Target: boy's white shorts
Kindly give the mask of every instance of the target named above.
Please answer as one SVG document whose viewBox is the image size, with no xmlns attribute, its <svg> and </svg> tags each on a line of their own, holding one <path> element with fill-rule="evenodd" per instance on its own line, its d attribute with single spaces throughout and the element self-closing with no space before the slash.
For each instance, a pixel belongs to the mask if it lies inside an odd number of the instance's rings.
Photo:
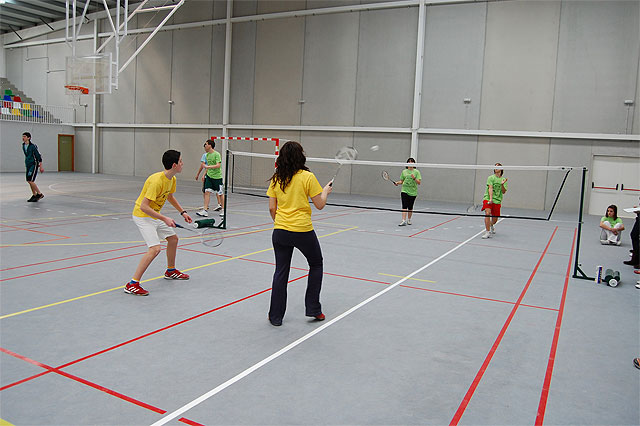
<svg viewBox="0 0 640 426">
<path fill-rule="evenodd" d="M 161 220 L 148 217 L 139 217 L 132 215 L 133 221 L 137 225 L 142 236 L 148 247 L 156 246 L 161 244 L 161 240 L 166 240 L 166 238 L 171 236 L 176 235 L 174 228 L 168 226 Z"/>
</svg>

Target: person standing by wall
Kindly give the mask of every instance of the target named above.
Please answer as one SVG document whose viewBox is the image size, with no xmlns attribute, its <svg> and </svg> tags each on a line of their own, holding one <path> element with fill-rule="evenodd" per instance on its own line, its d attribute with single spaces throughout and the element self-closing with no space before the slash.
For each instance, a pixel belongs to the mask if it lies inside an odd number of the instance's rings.
<svg viewBox="0 0 640 426">
<path fill-rule="evenodd" d="M 26 201 L 31 202 L 37 202 L 45 196 L 40 191 L 35 181 L 38 171 L 44 172 L 42 156 L 39 152 L 37 145 L 31 142 L 31 134 L 25 131 L 22 135 L 22 148 L 25 156 L 26 180 L 30 187 L 33 196 Z"/>
</svg>

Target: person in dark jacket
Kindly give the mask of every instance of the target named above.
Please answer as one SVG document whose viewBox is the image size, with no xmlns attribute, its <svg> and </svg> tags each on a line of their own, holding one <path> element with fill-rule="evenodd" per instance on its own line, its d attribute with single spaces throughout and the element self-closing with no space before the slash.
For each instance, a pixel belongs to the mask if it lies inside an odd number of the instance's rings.
<svg viewBox="0 0 640 426">
<path fill-rule="evenodd" d="M 25 131 L 22 135 L 22 148 L 25 156 L 26 180 L 29 185 L 32 192 L 32 197 L 26 201 L 31 202 L 37 202 L 45 196 L 40 191 L 35 181 L 38 171 L 44 172 L 42 157 L 38 150 L 38 146 L 31 142 L 31 134 Z"/>
</svg>

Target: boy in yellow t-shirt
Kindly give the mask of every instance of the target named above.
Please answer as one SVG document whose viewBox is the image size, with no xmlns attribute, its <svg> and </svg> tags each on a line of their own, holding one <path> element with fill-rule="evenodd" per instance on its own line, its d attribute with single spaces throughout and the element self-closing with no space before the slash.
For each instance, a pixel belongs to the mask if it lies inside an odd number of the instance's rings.
<svg viewBox="0 0 640 426">
<path fill-rule="evenodd" d="M 162 161 L 165 170 L 153 174 L 148 177 L 138 198 L 135 203 L 132 215 L 134 222 L 138 227 L 148 247 L 148 251 L 140 261 L 131 281 L 124 288 L 124 293 L 142 296 L 146 296 L 150 293 L 140 286 L 140 280 L 145 271 L 161 250 L 160 239 L 166 239 L 167 269 L 164 276 L 165 279 L 177 279 L 184 280 L 189 279 L 188 275 L 181 272 L 175 268 L 175 262 L 178 240 L 174 230 L 176 226 L 174 219 L 161 215 L 160 211 L 167 200 L 178 210 L 187 223 L 191 223 L 192 219 L 181 206 L 174 196 L 176 189 L 176 174 L 182 171 L 183 163 L 180 152 L 173 150 L 168 150 L 163 154 Z"/>
</svg>

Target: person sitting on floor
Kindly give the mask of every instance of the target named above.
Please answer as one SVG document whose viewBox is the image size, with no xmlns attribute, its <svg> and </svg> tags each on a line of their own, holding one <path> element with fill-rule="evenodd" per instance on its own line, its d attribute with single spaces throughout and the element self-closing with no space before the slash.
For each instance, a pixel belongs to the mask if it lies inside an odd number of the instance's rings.
<svg viewBox="0 0 640 426">
<path fill-rule="evenodd" d="M 600 236 L 600 242 L 604 245 L 610 244 L 617 245 L 621 245 L 621 231 L 625 230 L 622 220 L 617 215 L 617 205 L 611 205 L 607 208 L 606 215 L 601 218 L 600 227 L 602 230 Z"/>
</svg>

